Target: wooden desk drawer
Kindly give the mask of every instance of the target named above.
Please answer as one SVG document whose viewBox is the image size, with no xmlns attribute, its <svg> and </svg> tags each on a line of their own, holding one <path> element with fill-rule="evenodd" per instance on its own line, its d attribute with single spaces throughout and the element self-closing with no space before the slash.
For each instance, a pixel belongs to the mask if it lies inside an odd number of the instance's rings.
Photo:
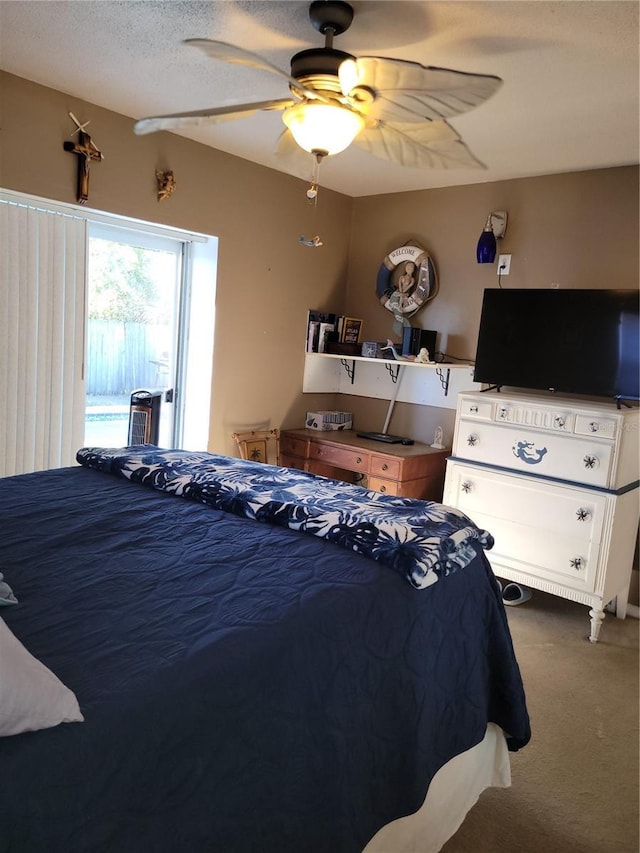
<svg viewBox="0 0 640 853">
<path fill-rule="evenodd" d="M 386 479 L 398 480 L 400 476 L 401 464 L 399 460 L 394 460 L 387 458 L 373 455 L 371 458 L 370 473 L 371 475 L 384 477 Z"/>
<path fill-rule="evenodd" d="M 346 470 L 368 472 L 370 459 L 369 454 L 360 450 L 334 446 L 317 444 L 313 443 L 310 449 L 309 457 Z"/>
<path fill-rule="evenodd" d="M 304 439 L 291 436 L 285 434 L 281 435 L 280 446 L 281 455 L 290 455 L 307 458 L 309 454 L 309 449 L 310 443 L 309 439 Z"/>
<path fill-rule="evenodd" d="M 384 494 L 396 496 L 398 495 L 398 483 L 393 480 L 389 480 L 374 476 L 369 476 L 367 487 L 372 490 Z"/>
<path fill-rule="evenodd" d="M 290 455 L 291 454 L 280 453 L 280 466 L 290 468 L 301 470 L 308 470 L 309 465 L 309 461 L 300 456 Z"/>
</svg>

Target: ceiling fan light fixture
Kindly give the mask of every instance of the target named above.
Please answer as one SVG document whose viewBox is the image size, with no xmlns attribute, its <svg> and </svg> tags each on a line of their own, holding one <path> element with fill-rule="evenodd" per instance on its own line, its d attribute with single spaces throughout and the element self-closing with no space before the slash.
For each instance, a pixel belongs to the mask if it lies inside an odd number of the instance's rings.
<svg viewBox="0 0 640 853">
<path fill-rule="evenodd" d="M 282 118 L 299 146 L 310 153 L 320 153 L 326 156 L 339 153 L 348 147 L 365 125 L 364 118 L 357 113 L 342 106 L 324 103 L 304 102 L 285 109 Z"/>
<path fill-rule="evenodd" d="M 339 80 L 342 93 L 346 96 L 359 85 L 360 79 L 357 64 L 355 58 L 349 58 L 341 62 L 338 71 Z"/>
</svg>

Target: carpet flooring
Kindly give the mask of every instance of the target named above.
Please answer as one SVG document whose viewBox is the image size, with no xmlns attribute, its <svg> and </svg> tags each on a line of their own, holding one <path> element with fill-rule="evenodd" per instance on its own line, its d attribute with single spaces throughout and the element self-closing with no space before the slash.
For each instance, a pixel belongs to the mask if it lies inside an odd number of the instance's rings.
<svg viewBox="0 0 640 853">
<path fill-rule="evenodd" d="M 534 590 L 532 600 L 507 610 L 514 645 L 523 677 L 532 727 L 532 739 L 528 746 L 511 756 L 512 788 L 484 792 L 455 836 L 445 846 L 441 853 L 637 853 L 639 849 L 639 621 L 633 618 L 619 620 L 607 612 L 597 645 L 588 642 L 590 608 Z"/>
</svg>

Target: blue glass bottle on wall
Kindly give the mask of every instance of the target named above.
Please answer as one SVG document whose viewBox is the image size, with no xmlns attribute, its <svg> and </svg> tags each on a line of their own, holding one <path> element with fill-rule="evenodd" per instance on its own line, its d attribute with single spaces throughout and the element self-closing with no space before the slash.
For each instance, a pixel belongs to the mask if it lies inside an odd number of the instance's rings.
<svg viewBox="0 0 640 853">
<path fill-rule="evenodd" d="M 483 231 L 478 241 L 476 254 L 478 264 L 490 264 L 494 263 L 497 249 L 497 245 L 491 222 L 491 216 L 489 216 L 486 223 Z"/>
</svg>

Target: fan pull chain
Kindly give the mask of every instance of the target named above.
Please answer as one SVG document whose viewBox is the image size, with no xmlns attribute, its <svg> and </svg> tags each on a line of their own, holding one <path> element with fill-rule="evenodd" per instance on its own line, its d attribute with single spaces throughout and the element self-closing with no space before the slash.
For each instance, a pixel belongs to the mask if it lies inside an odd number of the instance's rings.
<svg viewBox="0 0 640 853">
<path fill-rule="evenodd" d="M 319 188 L 319 173 L 323 155 L 319 153 L 313 153 L 313 168 L 310 186 L 306 192 L 307 199 L 309 204 L 317 208 L 317 199 Z M 299 237 L 299 242 L 306 246 L 315 248 L 323 245 L 321 238 L 318 234 L 309 239 L 303 235 Z"/>
<path fill-rule="evenodd" d="M 320 166 L 322 161 L 323 155 L 319 153 L 313 153 L 313 165 L 311 183 L 306 193 L 309 204 L 317 205 L 317 197 L 319 189 L 319 180 Z"/>
</svg>

